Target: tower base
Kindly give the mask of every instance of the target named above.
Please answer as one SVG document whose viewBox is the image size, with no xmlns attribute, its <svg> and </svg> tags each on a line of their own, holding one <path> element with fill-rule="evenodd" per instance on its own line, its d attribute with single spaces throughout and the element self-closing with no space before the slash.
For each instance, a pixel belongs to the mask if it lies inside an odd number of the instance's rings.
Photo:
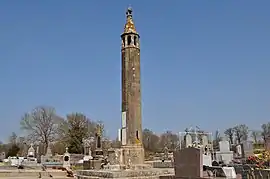
<svg viewBox="0 0 270 179">
<path fill-rule="evenodd" d="M 144 149 L 142 145 L 124 145 L 126 146 L 121 146 L 121 164 L 128 166 L 132 166 L 137 165 L 144 164 Z"/>
</svg>

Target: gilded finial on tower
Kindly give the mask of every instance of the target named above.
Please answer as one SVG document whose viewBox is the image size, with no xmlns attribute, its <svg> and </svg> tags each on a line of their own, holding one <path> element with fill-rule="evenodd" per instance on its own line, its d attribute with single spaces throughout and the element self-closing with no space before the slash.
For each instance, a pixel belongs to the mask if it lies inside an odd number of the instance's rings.
<svg viewBox="0 0 270 179">
<path fill-rule="evenodd" d="M 132 9 L 133 8 L 129 7 L 126 12 L 126 22 L 124 30 L 124 33 L 136 33 L 136 29 L 132 18 Z"/>
</svg>

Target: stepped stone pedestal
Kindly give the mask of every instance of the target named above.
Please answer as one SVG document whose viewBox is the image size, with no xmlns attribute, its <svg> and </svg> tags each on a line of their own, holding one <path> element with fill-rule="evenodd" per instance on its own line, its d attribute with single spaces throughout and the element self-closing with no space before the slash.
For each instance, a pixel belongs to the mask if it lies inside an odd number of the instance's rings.
<svg viewBox="0 0 270 179">
<path fill-rule="evenodd" d="M 174 173 L 173 169 L 148 169 L 146 170 L 116 170 L 118 171 L 102 170 L 97 171 L 95 170 L 87 170 L 77 171 L 77 175 L 78 179 L 91 179 L 98 178 L 103 179 L 108 178 L 129 179 L 127 178 L 138 179 L 158 179 L 162 176 L 170 176 L 174 175 Z"/>
<path fill-rule="evenodd" d="M 142 164 L 144 163 L 144 147 L 143 149 L 142 145 L 129 145 L 131 146 L 126 145 L 121 147 L 121 155 L 120 163 L 128 166 Z"/>
</svg>

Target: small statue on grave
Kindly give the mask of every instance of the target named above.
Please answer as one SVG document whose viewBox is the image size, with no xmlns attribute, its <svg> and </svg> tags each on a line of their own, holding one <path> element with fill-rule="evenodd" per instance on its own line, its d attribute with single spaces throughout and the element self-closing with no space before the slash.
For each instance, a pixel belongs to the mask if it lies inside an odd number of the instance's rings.
<svg viewBox="0 0 270 179">
<path fill-rule="evenodd" d="M 84 155 L 89 155 L 89 150 L 90 152 L 89 148 L 90 150 L 90 140 L 88 139 L 83 139 L 82 143 L 83 142 L 84 151 Z"/>
<path fill-rule="evenodd" d="M 93 159 L 91 149 L 90 145 L 91 147 L 91 139 L 83 139 L 84 152 L 84 156 L 83 160 L 85 161 L 89 161 L 89 160 Z"/>
</svg>

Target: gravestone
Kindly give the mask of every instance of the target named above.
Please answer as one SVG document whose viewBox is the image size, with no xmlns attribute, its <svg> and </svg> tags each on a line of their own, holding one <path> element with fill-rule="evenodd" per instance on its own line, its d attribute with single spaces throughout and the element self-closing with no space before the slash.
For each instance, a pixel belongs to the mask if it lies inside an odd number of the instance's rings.
<svg viewBox="0 0 270 179">
<path fill-rule="evenodd" d="M 236 156 L 238 157 L 242 157 L 242 145 L 238 145 L 240 144 L 236 145 Z"/>
<path fill-rule="evenodd" d="M 181 150 L 177 151 L 175 151 L 173 155 L 174 157 L 174 164 L 175 174 L 175 178 L 187 177 L 188 178 L 199 178 L 203 177 L 203 159 L 202 150 L 198 148 L 190 147 L 189 148 L 185 148 Z"/>
<path fill-rule="evenodd" d="M 248 157 L 253 155 L 253 145 L 252 141 L 246 141 L 242 142 L 241 149 L 242 147 L 242 156 L 243 158 Z"/>
<path fill-rule="evenodd" d="M 63 167 L 66 168 L 70 168 L 71 164 L 70 163 L 70 155 L 68 151 L 68 148 L 66 148 L 66 151 L 63 156 Z"/>
<path fill-rule="evenodd" d="M 84 152 L 84 156 L 83 160 L 85 161 L 89 161 L 89 160 L 93 159 L 91 149 L 91 144 L 94 140 L 91 138 L 89 139 L 85 139 L 83 140 Z"/>
<path fill-rule="evenodd" d="M 211 155 L 207 155 L 203 154 L 203 165 L 206 166 L 212 166 L 212 159 Z"/>
<path fill-rule="evenodd" d="M 192 144 L 192 138 L 190 134 L 186 134 L 185 139 L 186 148 L 191 146 Z"/>
<path fill-rule="evenodd" d="M 225 141 L 220 141 L 219 143 L 219 147 L 220 151 L 225 152 L 231 151 L 230 150 L 230 146 L 229 141 L 227 141 L 223 140 Z"/>
<path fill-rule="evenodd" d="M 35 148 L 34 150 L 33 145 L 31 142 L 30 149 L 29 147 L 27 157 L 30 158 L 34 158 L 35 156 Z"/>
<path fill-rule="evenodd" d="M 0 157 L 0 161 L 3 161 L 6 157 L 6 156 L 5 152 L 1 152 Z"/>
<path fill-rule="evenodd" d="M 42 155 L 41 158 L 41 163 L 43 163 L 43 164 L 48 162 L 52 162 L 53 161 L 53 157 L 51 149 L 51 146 L 49 142 L 45 155 Z"/>
<path fill-rule="evenodd" d="M 228 164 L 232 162 L 233 158 L 233 151 L 230 151 L 230 145 L 229 141 L 224 140 L 219 142 L 219 147 L 220 151 L 217 151 L 216 154 L 216 160 L 220 162 L 224 162 L 224 164 Z"/>
</svg>

